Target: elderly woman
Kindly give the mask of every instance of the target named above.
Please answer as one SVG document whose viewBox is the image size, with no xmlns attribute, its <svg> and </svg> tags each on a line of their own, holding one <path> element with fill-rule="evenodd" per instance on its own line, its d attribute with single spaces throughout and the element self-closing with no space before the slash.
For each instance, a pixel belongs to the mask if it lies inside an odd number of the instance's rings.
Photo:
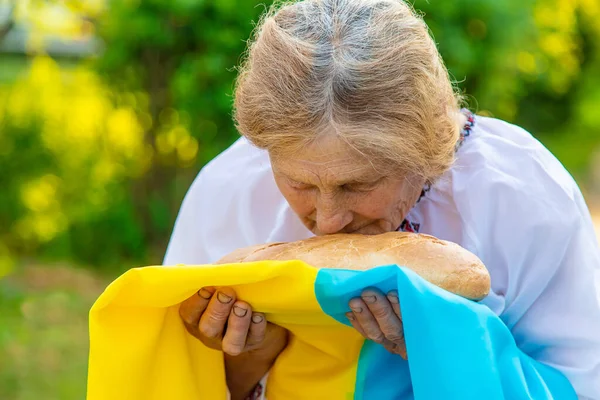
<svg viewBox="0 0 600 400">
<path fill-rule="evenodd" d="M 272 9 L 260 22 L 238 79 L 235 94 L 235 119 L 241 138 L 201 170 L 182 204 L 164 263 L 209 264 L 237 248 L 274 241 L 294 241 L 317 235 L 354 232 L 371 235 L 398 230 L 425 233 L 457 243 L 479 256 L 491 273 L 492 291 L 483 303 L 502 319 L 513 335 L 519 348 L 532 358 L 564 373 L 580 398 L 600 399 L 600 309 L 598 284 L 600 254 L 588 209 L 576 184 L 559 162 L 524 129 L 496 119 L 480 117 L 463 108 L 424 21 L 401 0 L 307 0 Z M 287 331 L 269 323 L 230 288 L 203 288 L 180 309 L 188 330 L 207 345 L 225 352 L 226 372 L 232 399 L 247 398 L 287 344 Z M 397 312 L 398 297 L 367 289 L 361 297 L 350 301 L 348 317 L 354 327 L 367 338 L 383 344 L 390 352 L 404 356 L 401 318 Z"/>
</svg>

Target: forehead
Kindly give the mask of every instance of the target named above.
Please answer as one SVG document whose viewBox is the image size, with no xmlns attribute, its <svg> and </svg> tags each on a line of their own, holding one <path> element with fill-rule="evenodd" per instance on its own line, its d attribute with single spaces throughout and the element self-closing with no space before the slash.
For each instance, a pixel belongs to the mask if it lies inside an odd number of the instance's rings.
<svg viewBox="0 0 600 400">
<path fill-rule="evenodd" d="M 363 177 L 368 178 L 377 174 L 377 171 L 367 157 L 354 149 L 348 144 L 334 135 L 324 135 L 309 145 L 304 147 L 294 154 L 272 159 L 273 166 L 277 171 L 292 177 L 299 175 L 313 174 L 323 178 L 329 175 L 334 175 L 343 179 L 358 179 Z"/>
</svg>

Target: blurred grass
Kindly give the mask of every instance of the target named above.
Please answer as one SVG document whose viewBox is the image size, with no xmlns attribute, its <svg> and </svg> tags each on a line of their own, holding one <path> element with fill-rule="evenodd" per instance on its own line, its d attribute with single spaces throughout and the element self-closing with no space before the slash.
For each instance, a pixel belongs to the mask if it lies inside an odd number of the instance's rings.
<svg viewBox="0 0 600 400">
<path fill-rule="evenodd" d="M 88 311 L 109 280 L 89 271 L 65 266 L 49 266 L 29 265 L 18 269 L 10 276 L 0 280 L 0 400 L 72 400 L 85 398 L 88 350 Z"/>
</svg>

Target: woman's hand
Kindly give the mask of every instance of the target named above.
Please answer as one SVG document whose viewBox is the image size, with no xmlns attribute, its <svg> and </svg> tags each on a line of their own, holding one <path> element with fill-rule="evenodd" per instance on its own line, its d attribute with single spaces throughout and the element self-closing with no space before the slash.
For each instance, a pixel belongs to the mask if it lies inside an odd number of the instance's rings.
<svg viewBox="0 0 600 400">
<path fill-rule="evenodd" d="M 259 382 L 268 371 L 277 357 L 286 346 L 288 339 L 287 330 L 274 324 L 268 323 L 262 313 L 253 312 L 250 305 L 236 299 L 236 294 L 233 289 L 225 287 L 217 289 L 210 287 L 200 289 L 200 290 L 181 304 L 179 310 L 180 315 L 188 332 L 210 348 L 223 351 L 224 355 L 226 381 L 232 400 L 245 399 L 253 392 Z"/>
<path fill-rule="evenodd" d="M 266 359 L 271 357 L 275 358 L 287 344 L 287 331 L 283 328 L 267 322 L 263 313 L 253 312 L 250 305 L 242 301 L 237 300 L 235 291 L 227 287 L 216 289 L 211 286 L 200 290 L 181 304 L 179 311 L 181 317 L 188 332 L 200 340 L 208 347 L 216 350 L 220 350 L 231 356 L 237 356 L 246 352 L 251 352 Z"/>
<path fill-rule="evenodd" d="M 396 291 L 392 291 L 386 296 L 379 291 L 374 289 L 368 289 L 363 291 L 360 298 L 355 298 L 350 301 L 349 305 L 352 311 L 346 314 L 353 327 L 366 338 L 382 345 L 391 353 L 400 355 L 402 358 L 407 359 L 407 355 L 400 309 L 398 295 Z"/>
</svg>

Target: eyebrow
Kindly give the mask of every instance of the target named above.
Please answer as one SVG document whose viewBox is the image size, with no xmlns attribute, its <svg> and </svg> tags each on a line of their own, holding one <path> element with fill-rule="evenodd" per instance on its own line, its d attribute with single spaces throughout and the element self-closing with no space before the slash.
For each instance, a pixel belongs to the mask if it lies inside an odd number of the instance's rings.
<svg viewBox="0 0 600 400">
<path fill-rule="evenodd" d="M 338 186 L 346 185 L 351 184 L 364 184 L 375 183 L 383 179 L 385 177 L 381 175 L 376 176 L 370 175 L 365 174 L 365 175 L 345 180 L 343 179 L 333 179 L 331 183 Z M 286 178 L 293 181 L 300 183 L 307 183 L 299 179 L 297 179 L 286 172 L 281 171 L 277 173 L 282 175 Z"/>
<path fill-rule="evenodd" d="M 346 182 L 340 183 L 338 183 L 338 185 L 345 184 L 369 184 L 378 182 L 383 179 L 384 179 L 384 176 L 380 176 L 378 177 L 374 177 L 363 179 L 356 179 L 350 180 Z"/>
</svg>

